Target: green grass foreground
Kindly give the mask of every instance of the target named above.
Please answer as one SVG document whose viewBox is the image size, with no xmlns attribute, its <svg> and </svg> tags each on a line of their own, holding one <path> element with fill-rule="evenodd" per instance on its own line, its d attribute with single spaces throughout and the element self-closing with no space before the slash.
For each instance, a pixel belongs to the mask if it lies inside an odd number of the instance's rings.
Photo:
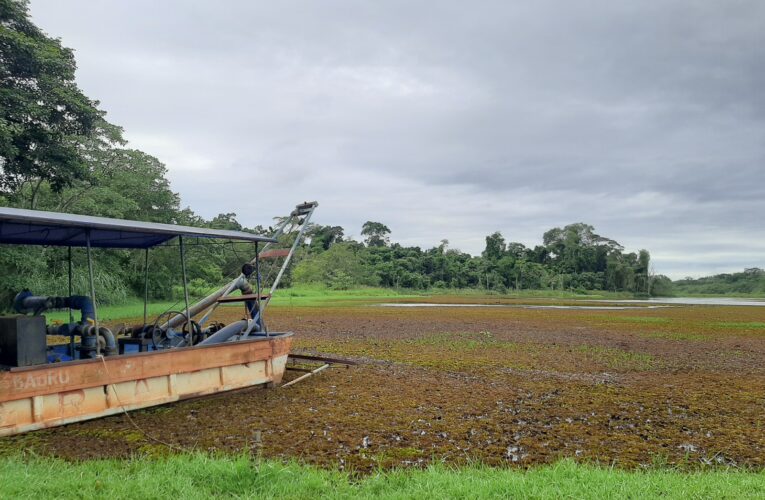
<svg viewBox="0 0 765 500">
<path fill-rule="evenodd" d="M 212 497 L 289 498 L 432 498 L 670 498 L 765 498 L 765 473 L 722 470 L 703 472 L 681 472 L 669 470 L 627 471 L 578 464 L 567 461 L 526 471 L 475 466 L 455 469 L 437 465 L 427 469 L 380 473 L 354 480 L 344 472 L 321 470 L 304 465 L 269 462 L 258 464 L 245 457 L 215 457 L 200 454 L 127 460 L 100 460 L 72 463 L 56 459 L 35 457 L 5 457 L 0 460 L 0 498 L 207 498 Z"/>
</svg>

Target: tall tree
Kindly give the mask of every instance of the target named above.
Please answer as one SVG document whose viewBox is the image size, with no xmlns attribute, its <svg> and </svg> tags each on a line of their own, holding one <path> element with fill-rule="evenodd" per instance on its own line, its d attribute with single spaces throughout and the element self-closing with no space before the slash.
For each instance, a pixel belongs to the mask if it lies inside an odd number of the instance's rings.
<svg viewBox="0 0 765 500">
<path fill-rule="evenodd" d="M 644 292 L 650 294 L 650 278 L 649 274 L 650 270 L 650 253 L 646 249 L 641 249 L 638 254 L 637 265 L 635 269 L 636 278 L 638 285 L 637 287 L 638 291 Z"/>
<path fill-rule="evenodd" d="M 88 178 L 90 172 L 83 154 L 82 139 L 96 135 L 110 136 L 119 141 L 119 130 L 109 127 L 103 118 L 104 113 L 97 108 L 98 103 L 87 98 L 75 84 L 75 60 L 71 50 L 62 46 L 59 40 L 50 38 L 29 20 L 28 4 L 27 0 L 0 0 L 0 172 L 0 190 L 6 193 L 17 193 L 27 184 L 32 185 L 31 205 L 35 203 L 37 191 L 46 180 L 56 193 L 76 181 Z"/>
<path fill-rule="evenodd" d="M 491 261 L 495 262 L 503 256 L 506 250 L 506 245 L 505 240 L 501 233 L 498 231 L 486 237 L 486 245 L 482 255 L 485 258 Z"/>
<path fill-rule="evenodd" d="M 334 243 L 342 242 L 344 235 L 344 228 L 337 226 L 311 224 L 306 233 L 306 236 L 311 238 L 310 248 L 319 249 L 326 252 Z"/>
<path fill-rule="evenodd" d="M 624 249 L 616 241 L 600 236 L 594 232 L 593 226 L 582 223 L 569 224 L 563 228 L 554 228 L 544 233 L 543 240 L 553 264 L 560 272 L 569 273 L 604 271 L 607 257 L 613 253 L 619 253 Z"/>
<path fill-rule="evenodd" d="M 385 225 L 379 222 L 368 221 L 363 224 L 362 228 L 361 235 L 366 237 L 365 240 L 367 246 L 374 247 L 380 247 L 387 246 L 389 242 L 390 229 Z"/>
</svg>

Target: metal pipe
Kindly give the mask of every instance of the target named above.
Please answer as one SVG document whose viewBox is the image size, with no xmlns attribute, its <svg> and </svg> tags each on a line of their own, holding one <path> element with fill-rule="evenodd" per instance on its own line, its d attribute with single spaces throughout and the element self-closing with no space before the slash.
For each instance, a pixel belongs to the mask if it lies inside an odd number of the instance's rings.
<svg viewBox="0 0 765 500">
<path fill-rule="evenodd" d="M 255 262 L 256 284 L 256 297 L 258 314 L 257 321 L 261 325 L 265 325 L 262 318 L 261 295 L 261 284 L 260 265 L 260 261 L 258 247 L 258 242 L 255 242 Z M 268 333 L 266 329 L 266 334 L 268 337 Z"/>
<path fill-rule="evenodd" d="M 205 324 L 218 305 L 217 300 L 221 297 L 226 296 L 236 289 L 242 289 L 243 285 L 243 279 L 246 283 L 246 279 L 242 273 L 240 276 L 225 287 L 219 290 L 213 294 L 201 300 L 192 307 L 193 314 L 195 315 L 199 312 L 207 308 L 209 308 L 199 322 L 200 326 Z M 172 324 L 175 319 L 175 317 L 168 322 L 168 324 Z"/>
<path fill-rule="evenodd" d="M 87 323 L 89 318 L 95 320 L 95 304 L 91 297 L 83 296 L 72 296 L 64 298 L 70 309 L 81 310 L 81 316 L 80 323 Z"/>
<path fill-rule="evenodd" d="M 94 309 L 91 298 L 87 296 L 71 296 L 67 297 L 45 296 L 35 296 L 30 291 L 26 290 L 16 295 L 13 302 L 13 309 L 17 312 L 23 314 L 31 313 L 37 315 L 41 314 L 46 311 L 59 309 L 80 310 L 81 314 L 80 324 L 86 324 L 94 320 Z M 74 323 L 73 317 L 69 324 L 63 325 L 64 326 Z"/>
<path fill-rule="evenodd" d="M 143 324 L 144 328 L 147 324 L 148 312 L 148 304 L 149 282 L 149 266 L 148 268 L 149 260 L 149 249 L 148 246 L 145 250 L 145 267 L 144 265 L 145 273 L 145 281 L 143 317 Z"/>
<path fill-rule="evenodd" d="M 106 356 L 110 356 L 118 354 L 118 349 L 115 338 L 113 334 L 109 329 L 104 327 L 101 327 L 96 330 L 98 332 L 98 336 L 103 337 L 105 342 L 105 352 Z M 97 338 L 97 343 L 100 347 L 99 339 Z"/>
<path fill-rule="evenodd" d="M 98 335 L 99 329 L 95 293 L 94 276 L 91 249 L 90 230 L 86 230 L 86 247 L 88 271 L 90 287 L 90 296 L 93 308 L 93 318 L 96 335 L 96 351 L 97 357 L 101 355 L 100 345 L 98 342 Z"/>
<path fill-rule="evenodd" d="M 191 310 L 193 315 L 195 315 L 204 310 L 210 308 L 199 321 L 200 326 L 206 323 L 212 313 L 218 306 L 217 300 L 222 297 L 226 296 L 235 290 L 241 289 L 246 280 L 245 274 L 241 274 L 230 282 L 230 283 L 204 298 L 192 306 Z M 285 218 L 270 237 L 277 239 L 283 234 L 286 227 L 293 217 L 294 212 L 290 216 Z M 172 318 L 161 327 L 163 328 L 177 326 L 182 319 L 179 315 Z M 261 251 L 264 252 L 272 245 L 272 242 L 267 242 Z M 248 263 L 254 265 L 258 256 L 256 251 L 256 256 Z"/>
<path fill-rule="evenodd" d="M 248 336 L 256 326 L 259 333 L 262 329 L 268 337 L 268 332 L 262 316 L 261 297 L 262 292 L 260 270 L 260 265 L 258 247 L 258 242 L 255 242 L 255 252 L 256 256 L 255 261 L 256 285 L 256 294 L 255 305 L 252 309 L 249 302 L 245 302 L 245 305 L 250 315 L 251 320 L 250 320 L 246 329 L 243 333 L 243 337 Z M 256 315 L 251 312 L 253 308 L 257 309 Z M 242 287 L 242 293 L 245 293 L 244 288 L 246 287 Z"/>
<path fill-rule="evenodd" d="M 192 316 L 197 314 L 209 308 L 199 323 L 200 325 L 204 324 L 212 313 L 218 306 L 217 300 L 227 295 L 236 289 L 240 289 L 247 280 L 242 273 L 227 285 L 223 287 L 199 301 L 190 308 L 190 312 Z M 292 254 L 303 234 L 313 211 L 319 204 L 315 202 L 300 205 L 287 217 L 282 221 L 271 236 L 272 238 L 277 239 L 283 234 L 285 229 L 290 221 L 304 213 L 307 214 L 295 243 L 277 279 L 280 279 L 289 262 Z M 172 327 L 176 326 L 183 321 L 183 315 L 176 315 L 168 321 L 161 325 L 162 328 Z M 273 243 L 268 241 L 263 247 L 262 252 L 265 252 Z M 258 255 L 249 262 L 253 266 Z M 264 308 L 268 305 L 270 298 L 261 306 Z M 274 292 L 275 288 L 273 285 L 270 293 Z M 278 285 L 278 280 L 274 283 Z"/>
<path fill-rule="evenodd" d="M 189 299 L 187 281 L 187 277 L 185 261 L 185 252 L 182 234 L 179 238 L 180 255 L 182 271 L 183 286 L 185 305 L 186 316 L 189 336 L 188 345 L 193 345 L 193 328 L 191 322 L 191 317 L 189 307 Z"/>
<path fill-rule="evenodd" d="M 225 342 L 233 336 L 241 333 L 248 323 L 247 320 L 240 320 L 232 323 L 218 331 L 206 339 L 199 343 L 199 345 L 207 345 Z"/>
</svg>

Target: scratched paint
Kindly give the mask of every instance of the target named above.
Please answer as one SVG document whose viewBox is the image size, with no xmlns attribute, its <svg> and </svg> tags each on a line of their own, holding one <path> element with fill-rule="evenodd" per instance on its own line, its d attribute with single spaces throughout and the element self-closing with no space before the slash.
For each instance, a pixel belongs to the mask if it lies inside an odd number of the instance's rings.
<svg viewBox="0 0 765 500">
<path fill-rule="evenodd" d="M 0 436 L 8 435 L 105 416 L 129 410 L 163 404 L 191 397 L 257 385 L 281 382 L 292 340 L 290 335 L 248 342 L 241 342 L 120 357 L 78 363 L 54 369 L 45 367 L 0 373 L 1 387 L 12 389 L 0 391 Z"/>
</svg>

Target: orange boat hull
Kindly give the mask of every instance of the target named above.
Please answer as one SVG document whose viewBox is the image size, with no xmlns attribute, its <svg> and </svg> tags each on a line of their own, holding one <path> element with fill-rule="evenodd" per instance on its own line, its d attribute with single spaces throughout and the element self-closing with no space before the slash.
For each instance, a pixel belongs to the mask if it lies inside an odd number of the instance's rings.
<svg viewBox="0 0 765 500">
<path fill-rule="evenodd" d="M 264 384 L 281 383 L 292 341 L 292 333 L 265 338 L 203 346 L 132 354 L 15 369 L 0 372 L 0 436 L 11 435 L 115 414 L 136 409 L 169 403 L 183 399 Z"/>
</svg>

